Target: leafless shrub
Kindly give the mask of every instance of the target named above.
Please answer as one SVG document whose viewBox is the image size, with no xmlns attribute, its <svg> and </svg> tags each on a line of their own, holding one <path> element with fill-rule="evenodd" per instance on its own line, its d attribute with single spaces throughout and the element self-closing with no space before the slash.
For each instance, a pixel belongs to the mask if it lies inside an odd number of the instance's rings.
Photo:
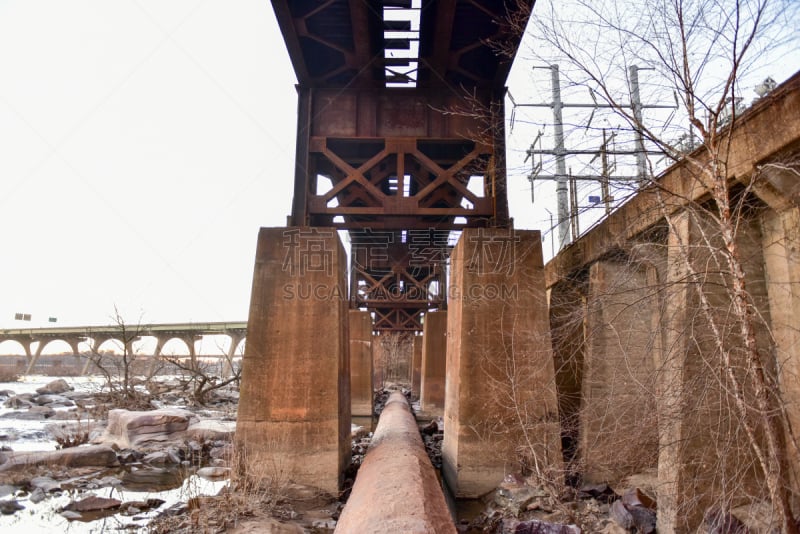
<svg viewBox="0 0 800 534">
<path fill-rule="evenodd" d="M 406 332 L 382 332 L 378 337 L 378 348 L 380 356 L 379 365 L 382 372 L 382 378 L 381 387 L 391 382 L 404 383 L 409 382 L 410 376 L 410 366 L 411 356 L 413 349 L 413 335 Z"/>
<path fill-rule="evenodd" d="M 288 501 L 289 473 L 281 458 L 280 450 L 282 446 L 279 438 L 260 448 L 257 459 L 250 457 L 241 449 L 232 447 L 227 462 L 231 467 L 231 475 L 227 486 L 217 496 L 203 496 L 195 494 L 191 491 L 186 496 L 188 507 L 187 513 L 171 517 L 165 516 L 157 518 L 149 526 L 149 531 L 155 534 L 163 534 L 179 532 L 219 532 L 228 530 L 247 520 L 276 516 L 280 517 L 283 512 L 287 512 L 290 505 Z"/>
<path fill-rule="evenodd" d="M 126 322 L 116 307 L 112 319 L 114 324 L 119 330 L 118 339 L 115 340 L 121 353 L 99 351 L 99 346 L 94 346 L 90 352 L 84 355 L 88 362 L 104 379 L 104 391 L 97 395 L 97 399 L 103 403 L 117 408 L 136 409 L 150 409 L 150 398 L 146 388 L 140 387 L 134 371 L 138 356 L 132 345 L 141 335 L 140 324 L 132 325 Z"/>
<path fill-rule="evenodd" d="M 619 480 L 657 465 L 659 473 L 659 519 L 679 531 L 697 527 L 706 508 L 727 511 L 745 503 L 770 502 L 771 527 L 790 534 L 798 531 L 791 503 L 798 493 L 787 462 L 798 455 L 786 385 L 793 351 L 785 352 L 798 330 L 771 299 L 792 277 L 777 282 L 767 254 L 787 255 L 798 246 L 796 228 L 787 230 L 787 214 L 769 203 L 776 172 L 784 185 L 800 175 L 797 159 L 791 153 L 746 171 L 733 166 L 745 84 L 758 82 L 746 75 L 771 49 L 797 39 L 797 3 L 781 1 L 731 2 L 640 2 L 633 13 L 616 2 L 576 1 L 538 5 L 532 16 L 537 48 L 531 53 L 539 63 L 561 62 L 570 84 L 586 87 L 619 120 L 630 135 L 639 135 L 648 150 L 660 151 L 673 167 L 669 176 L 656 176 L 657 162 L 651 162 L 644 180 L 620 193 L 638 201 L 638 213 L 617 221 L 618 246 L 558 283 L 551 292 L 551 320 L 562 435 L 569 477 Z M 648 97 L 677 100 L 676 114 L 652 127 L 631 104 L 630 66 L 653 68 L 660 83 Z M 524 17 L 508 20 L 522 32 Z M 640 227 L 641 235 L 631 236 L 631 227 Z"/>
<path fill-rule="evenodd" d="M 19 381 L 20 375 L 18 369 L 10 369 L 6 367 L 0 367 L 0 382 L 15 382 Z"/>
</svg>

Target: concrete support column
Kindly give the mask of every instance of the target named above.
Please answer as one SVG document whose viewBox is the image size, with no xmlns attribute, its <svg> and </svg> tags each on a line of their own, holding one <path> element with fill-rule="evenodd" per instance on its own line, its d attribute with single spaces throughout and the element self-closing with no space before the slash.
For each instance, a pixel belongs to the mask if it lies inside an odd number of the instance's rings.
<svg viewBox="0 0 800 534">
<path fill-rule="evenodd" d="M 344 250 L 334 228 L 289 227 L 285 228 L 261 228 L 258 237 L 236 434 L 237 441 L 249 474 L 264 473 L 264 469 L 279 468 L 289 479 L 336 494 L 341 485 L 343 471 L 350 461 L 350 383 L 347 288 L 345 274 L 347 261 Z"/>
<path fill-rule="evenodd" d="M 79 356 L 80 354 L 78 344 L 79 346 L 80 339 L 78 338 L 70 338 L 65 340 L 70 346 L 73 352 L 73 355 Z"/>
<path fill-rule="evenodd" d="M 148 375 L 153 376 L 158 372 L 159 366 L 161 362 L 161 354 L 166 340 L 158 335 L 155 335 L 156 343 L 152 358 L 148 367 Z"/>
<path fill-rule="evenodd" d="M 427 313 L 424 320 L 422 343 L 422 348 L 420 410 L 427 416 L 436 417 L 443 415 L 445 404 L 445 392 L 447 348 L 447 311 L 437 311 Z"/>
<path fill-rule="evenodd" d="M 443 472 L 448 485 L 457 497 L 476 498 L 494 489 L 507 473 L 530 469 L 535 475 L 560 482 L 563 478 L 559 422 L 551 343 L 545 294 L 540 232 L 536 231 L 515 231 L 508 229 L 465 229 L 451 256 L 451 277 L 448 310 L 445 417 L 445 432 L 443 446 Z"/>
<path fill-rule="evenodd" d="M 233 376 L 234 372 L 233 366 L 233 362 L 236 355 L 236 349 L 244 337 L 244 335 L 228 333 L 230 340 L 230 345 L 227 352 L 225 361 L 222 367 L 222 378 L 226 379 Z"/>
<path fill-rule="evenodd" d="M 648 281 L 648 266 L 627 262 L 600 261 L 590 267 L 585 325 L 586 329 L 579 434 L 579 449 L 581 473 L 585 481 L 592 483 L 608 482 L 615 483 L 627 476 L 657 467 L 658 449 L 658 426 L 655 389 L 655 370 L 658 362 L 654 357 L 659 347 L 658 309 L 657 295 Z"/>
<path fill-rule="evenodd" d="M 750 407 L 754 406 L 753 384 L 741 335 L 741 323 L 732 310 L 731 278 L 725 250 L 719 237 L 720 227 L 704 212 L 697 207 L 671 216 L 665 286 L 664 351 L 657 378 L 659 436 L 658 479 L 658 531 L 666 533 L 695 532 L 710 506 L 734 507 L 747 502 L 743 497 L 757 501 L 767 499 L 762 473 L 746 434 L 743 420 L 734 395 L 739 387 Z M 767 373 L 775 373 L 769 362 L 770 346 L 766 326 L 769 321 L 761 231 L 756 220 L 741 220 L 737 227 L 737 243 L 746 276 L 749 305 L 753 306 L 758 349 L 768 364 Z M 763 427 L 758 415 L 751 408 L 746 423 L 761 437 Z"/>
<path fill-rule="evenodd" d="M 581 394 L 584 364 L 586 299 L 585 295 L 587 283 L 582 272 L 581 276 L 560 282 L 550 289 L 548 297 L 550 322 L 559 409 L 564 460 L 568 463 L 567 470 L 572 476 L 579 474 L 580 467 L 573 463 L 577 455 L 579 435 L 579 418 L 581 403 Z"/>
<path fill-rule="evenodd" d="M 349 310 L 349 331 L 350 335 L 349 342 L 351 390 L 351 410 L 352 416 L 365 417 L 372 417 L 373 411 L 373 383 L 372 318 L 369 311 Z"/>
<path fill-rule="evenodd" d="M 156 345 L 154 351 L 154 355 L 156 358 L 160 357 L 164 346 L 167 340 L 162 337 L 158 336 L 156 336 Z"/>
<path fill-rule="evenodd" d="M 18 342 L 23 346 L 25 353 L 25 355 L 29 358 L 31 357 L 33 352 L 32 345 L 34 341 L 30 339 L 17 339 Z"/>
<path fill-rule="evenodd" d="M 420 398 L 421 371 L 423 340 L 422 336 L 417 335 L 413 337 L 412 370 L 411 372 L 412 396 L 415 400 Z"/>
<path fill-rule="evenodd" d="M 791 208 L 779 211 L 766 210 L 762 217 L 764 257 L 772 332 L 776 347 L 779 373 L 778 379 L 790 429 L 794 429 L 795 435 L 800 431 L 800 343 L 800 330 L 798 322 L 800 315 L 800 208 Z M 787 454 L 789 466 L 792 471 L 795 487 L 800 483 L 800 452 L 793 446 L 791 436 L 787 435 Z"/>
<path fill-rule="evenodd" d="M 30 374 L 37 363 L 45 346 L 46 346 L 49 340 L 43 339 L 37 340 L 38 344 L 35 352 L 30 349 L 28 350 L 33 353 L 29 360 L 28 365 L 25 371 L 25 375 Z"/>
<path fill-rule="evenodd" d="M 202 335 L 188 334 L 179 338 L 184 342 L 187 347 L 189 354 L 191 366 L 192 369 L 197 369 L 197 365 L 196 342 L 201 339 L 202 339 Z"/>
<path fill-rule="evenodd" d="M 374 334 L 372 337 L 372 348 L 373 366 L 372 364 L 373 372 L 373 383 L 374 387 L 384 387 L 385 375 L 383 351 L 380 343 L 381 339 L 380 335 Z"/>
<path fill-rule="evenodd" d="M 88 338 L 87 337 L 87 342 L 90 346 L 90 355 L 87 356 L 81 371 L 81 375 L 87 375 L 93 365 L 94 358 L 99 356 L 99 348 L 106 339 L 99 339 L 96 337 Z M 88 339 L 92 339 L 90 343 Z"/>
</svg>

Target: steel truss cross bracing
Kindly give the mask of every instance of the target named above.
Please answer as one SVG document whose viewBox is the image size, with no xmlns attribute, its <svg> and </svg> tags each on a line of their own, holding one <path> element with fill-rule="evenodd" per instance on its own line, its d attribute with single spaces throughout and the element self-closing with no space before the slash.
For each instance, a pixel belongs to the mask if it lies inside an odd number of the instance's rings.
<svg viewBox="0 0 800 534">
<path fill-rule="evenodd" d="M 447 261 L 452 244 L 451 232 L 468 227 L 509 227 L 505 175 L 503 113 L 504 84 L 512 59 L 497 50 L 515 50 L 521 36 L 514 34 L 506 20 L 528 15 L 509 8 L 529 10 L 532 2 L 507 3 L 472 0 L 397 0 L 367 3 L 360 0 L 329 0 L 321 2 L 272 1 L 298 80 L 298 125 L 294 198 L 289 225 L 327 227 L 348 231 L 351 251 L 349 300 L 352 308 L 370 310 L 376 331 L 421 331 L 424 313 L 446 308 Z"/>
</svg>

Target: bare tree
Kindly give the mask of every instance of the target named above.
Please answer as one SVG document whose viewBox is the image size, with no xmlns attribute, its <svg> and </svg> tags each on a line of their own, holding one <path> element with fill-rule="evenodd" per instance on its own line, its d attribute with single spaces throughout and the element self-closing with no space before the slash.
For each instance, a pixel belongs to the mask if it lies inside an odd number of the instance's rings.
<svg viewBox="0 0 800 534">
<path fill-rule="evenodd" d="M 113 324 L 117 329 L 117 335 L 111 339 L 115 340 L 120 354 L 113 352 L 101 352 L 97 343 L 87 355 L 88 363 L 96 368 L 104 378 L 110 399 L 116 406 L 133 408 L 142 407 L 149 407 L 149 396 L 143 391 L 136 388 L 137 383 L 135 369 L 135 365 L 138 359 L 138 355 L 133 345 L 141 336 L 141 326 L 140 321 L 133 325 L 127 322 L 115 306 L 112 318 Z"/>
<path fill-rule="evenodd" d="M 379 364 L 382 371 L 382 386 L 384 386 L 389 382 L 396 382 L 405 383 L 409 381 L 410 377 L 409 371 L 410 367 L 410 359 L 413 348 L 413 336 L 406 332 L 397 332 L 390 331 L 383 332 L 378 336 L 379 342 L 379 349 L 380 359 Z"/>
<path fill-rule="evenodd" d="M 193 357 L 187 362 L 186 358 L 179 356 L 162 356 L 162 360 L 174 367 L 185 375 L 188 379 L 185 385 L 191 388 L 191 396 L 196 405 L 205 406 L 208 401 L 208 395 L 212 392 L 233 384 L 239 384 L 241 377 L 241 365 L 236 365 L 234 361 L 234 355 L 222 347 L 218 347 L 222 355 L 222 363 L 206 361 Z M 223 377 L 225 367 L 230 370 L 230 376 Z"/>
<path fill-rule="evenodd" d="M 563 61 L 569 66 L 563 70 L 571 83 L 586 86 L 620 119 L 630 133 L 642 140 L 637 151 L 657 150 L 680 169 L 682 180 L 662 181 L 651 161 L 644 181 L 629 193 L 649 193 L 657 200 L 646 216 L 661 222 L 663 236 L 659 263 L 650 293 L 661 302 L 661 325 L 682 324 L 679 332 L 665 336 L 664 356 L 657 367 L 662 385 L 649 384 L 663 409 L 659 412 L 660 447 L 687 446 L 669 443 L 670 416 L 685 422 L 693 417 L 686 410 L 696 410 L 695 424 L 719 426 L 715 466 L 725 464 L 707 490 L 719 492 L 715 503 L 723 509 L 731 508 L 733 492 L 749 493 L 763 480 L 776 525 L 786 534 L 799 531 L 791 507 L 792 481 L 786 465 L 786 442 L 793 443 L 777 378 L 776 343 L 760 303 L 761 288 L 752 289 L 758 267 L 750 259 L 747 244 L 759 207 L 756 194 L 765 179 L 764 168 L 744 176 L 729 166 L 734 135 L 743 107 L 744 87 L 758 80 L 748 76 L 766 54 L 782 46 L 796 51 L 798 3 L 778 0 L 660 0 L 622 4 L 618 2 L 576 0 L 536 6 L 532 31 L 539 61 Z M 653 69 L 660 84 L 650 94 L 677 98 L 679 114 L 655 126 L 643 119 L 641 108 L 631 105 L 632 65 Z M 633 246 L 624 252 L 631 265 L 642 265 Z M 593 298 L 602 299 L 626 291 L 623 284 Z M 797 165 L 782 161 L 783 169 L 797 174 Z M 579 321 L 587 321 L 594 311 L 588 307 Z M 680 396 L 669 388 L 681 387 Z M 610 320 L 601 326 L 606 334 Z M 678 383 L 667 380 L 680 375 Z M 631 301 L 620 309 L 630 309 Z"/>
</svg>

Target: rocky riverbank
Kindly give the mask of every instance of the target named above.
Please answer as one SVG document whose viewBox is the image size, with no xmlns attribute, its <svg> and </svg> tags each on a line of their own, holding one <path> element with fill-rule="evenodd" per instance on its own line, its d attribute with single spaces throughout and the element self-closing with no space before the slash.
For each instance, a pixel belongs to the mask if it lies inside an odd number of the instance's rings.
<svg viewBox="0 0 800 534">
<path fill-rule="evenodd" d="M 276 533 L 332 533 L 373 435 L 367 428 L 354 427 L 352 464 L 345 474 L 344 490 L 338 495 L 327 495 L 314 488 L 293 484 L 279 464 L 265 466 L 262 473 L 241 473 L 233 442 L 238 394 L 233 386 L 214 392 L 203 407 L 193 406 L 190 396 L 178 382 L 157 384 L 146 395 L 148 410 L 115 409 L 105 394 L 75 388 L 64 380 L 55 380 L 29 392 L 0 391 L 2 405 L 0 445 L 0 531 L 10 526 L 24 532 L 66 530 L 73 532 L 96 531 L 99 520 L 125 530 L 170 534 L 199 532 Z M 462 533 L 547 534 L 655 532 L 655 474 L 632 479 L 614 488 L 603 485 L 545 490 L 523 475 L 511 475 L 493 492 L 478 501 L 458 504 L 457 530 Z M 441 467 L 442 419 L 421 423 L 421 434 L 433 465 Z M 383 407 L 388 393 L 380 390 L 374 399 L 377 413 Z M 30 443 L 48 443 L 50 450 L 30 450 Z M 736 519 L 731 516 L 716 519 L 729 526 Z M 9 430 L 15 421 L 21 430 Z M 708 532 L 735 532 L 710 528 Z"/>
<path fill-rule="evenodd" d="M 235 390 L 221 391 L 203 408 L 192 407 L 180 390 L 180 383 L 160 383 L 158 395 L 146 394 L 152 410 L 140 411 L 113 409 L 113 400 L 103 393 L 75 389 L 64 379 L 49 382 L 33 392 L 19 393 L 7 388 L 0 392 L 3 412 L 0 418 L 4 429 L 0 434 L 0 511 L 0 527 L 11 524 L 33 530 L 45 520 L 89 523 L 111 517 L 131 519 L 119 522 L 132 529 L 145 524 L 166 507 L 167 500 L 156 496 L 124 500 L 116 497 L 130 495 L 134 497 L 193 491 L 184 487 L 189 480 L 197 493 L 219 490 L 229 475 L 237 396 Z M 51 450 L 30 450 L 32 444 L 45 443 Z M 176 495 L 172 504 L 179 505 L 186 495 Z"/>
</svg>

